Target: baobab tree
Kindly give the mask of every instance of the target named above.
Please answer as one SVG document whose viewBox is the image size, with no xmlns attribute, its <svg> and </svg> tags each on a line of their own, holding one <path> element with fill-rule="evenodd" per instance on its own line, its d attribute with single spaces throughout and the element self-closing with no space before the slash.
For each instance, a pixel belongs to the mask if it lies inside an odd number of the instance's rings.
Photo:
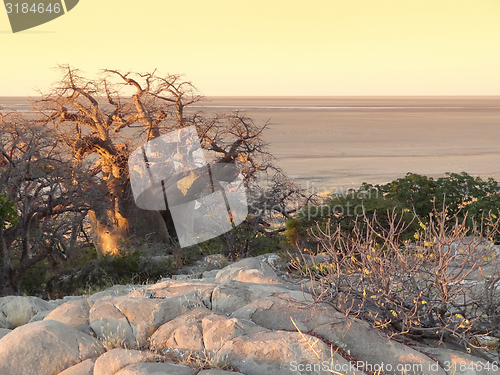
<svg viewBox="0 0 500 375">
<path fill-rule="evenodd" d="M 99 178 L 98 185 L 105 193 L 105 198 L 100 205 L 89 210 L 89 214 L 92 224 L 93 240 L 97 249 L 103 254 L 117 254 L 121 245 L 130 238 L 149 236 L 161 241 L 175 240 L 175 230 L 168 207 L 163 211 L 145 211 L 136 206 L 132 196 L 127 162 L 131 152 L 144 143 L 170 131 L 188 126 L 195 126 L 202 146 L 210 162 L 236 164 L 244 177 L 245 184 L 249 189 L 257 181 L 259 174 L 274 168 L 262 136 L 268 124 L 256 125 L 254 121 L 238 113 L 218 115 L 208 117 L 192 110 L 188 115 L 186 109 L 201 99 L 194 86 L 179 75 L 160 75 L 155 72 L 145 74 L 125 73 L 115 70 L 105 70 L 99 79 L 89 80 L 82 77 L 79 71 L 65 65 L 62 69 L 63 76 L 52 91 L 42 97 L 37 106 L 43 116 L 45 125 L 51 126 L 57 131 L 58 137 L 71 151 L 74 164 L 92 164 L 92 174 Z"/>
<path fill-rule="evenodd" d="M 26 272 L 38 263 L 50 257 L 65 259 L 71 256 L 72 251 L 78 244 L 78 236 L 81 231 L 83 221 L 91 206 L 90 202 L 98 201 L 101 193 L 93 181 L 90 171 L 73 163 L 66 150 L 58 144 L 57 136 L 52 130 L 43 127 L 35 121 L 30 121 L 14 113 L 0 113 L 0 197 L 7 209 L 8 216 L 0 218 L 0 296 L 19 292 L 21 283 Z"/>
</svg>

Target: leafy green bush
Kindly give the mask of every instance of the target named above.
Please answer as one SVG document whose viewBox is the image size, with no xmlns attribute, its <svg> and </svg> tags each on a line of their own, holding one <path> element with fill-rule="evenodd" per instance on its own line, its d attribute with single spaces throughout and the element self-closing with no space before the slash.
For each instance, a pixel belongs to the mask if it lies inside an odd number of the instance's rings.
<svg viewBox="0 0 500 375">
<path fill-rule="evenodd" d="M 6 229 L 6 224 L 9 223 L 12 225 L 16 225 L 18 222 L 18 214 L 14 207 L 15 206 L 15 202 L 11 200 L 4 194 L 0 194 L 0 230 Z"/>
<path fill-rule="evenodd" d="M 500 208 L 500 184 L 492 178 L 485 180 L 479 177 L 473 177 L 463 171 L 462 173 L 446 173 L 446 175 L 435 180 L 431 177 L 410 173 L 403 178 L 395 180 L 388 184 L 376 187 L 383 193 L 386 198 L 394 199 L 412 209 L 422 221 L 428 221 L 429 214 L 435 208 L 439 210 L 446 206 L 448 219 L 455 216 L 460 220 L 466 219 L 467 226 L 471 228 L 473 222 L 481 222 L 482 218 L 490 215 L 488 214 L 498 215 Z"/>
<path fill-rule="evenodd" d="M 320 206 L 309 206 L 298 213 L 297 217 L 287 222 L 285 233 L 290 244 L 298 244 L 303 247 L 318 247 L 313 237 L 317 235 L 319 230 L 327 230 L 326 225 L 335 226 L 340 225 L 340 228 L 346 235 L 354 230 L 364 232 L 367 222 L 373 222 L 376 230 L 389 230 L 389 220 L 394 215 L 404 230 L 400 231 L 400 241 L 411 239 L 421 223 L 428 223 L 433 209 L 441 210 L 446 207 L 447 226 L 453 226 L 454 218 L 464 222 L 469 231 L 473 230 L 474 223 L 480 226 L 484 219 L 491 217 L 496 218 L 500 211 L 500 184 L 491 178 L 486 180 L 464 173 L 449 173 L 437 179 L 421 175 L 410 173 L 385 185 L 372 185 L 365 183 L 357 190 L 353 189 L 330 197 Z"/>
</svg>

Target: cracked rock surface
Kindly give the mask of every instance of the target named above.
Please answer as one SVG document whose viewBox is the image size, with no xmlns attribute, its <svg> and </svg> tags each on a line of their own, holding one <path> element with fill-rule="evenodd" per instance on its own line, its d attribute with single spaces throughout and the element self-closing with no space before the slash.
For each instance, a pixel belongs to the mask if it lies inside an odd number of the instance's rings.
<svg viewBox="0 0 500 375">
<path fill-rule="evenodd" d="M 367 322 L 343 315 L 330 305 L 313 303 L 313 297 L 299 286 L 281 278 L 262 257 L 241 260 L 216 272 L 205 273 L 204 279 L 165 279 L 153 285 L 118 285 L 88 297 L 73 297 L 49 302 L 33 297 L 0 297 L 0 375 L 205 375 L 245 374 L 250 375 L 319 374 L 374 374 L 368 369 L 384 363 L 384 371 L 376 374 L 451 375 L 447 361 L 481 362 L 480 359 L 454 349 L 410 346 L 388 339 L 383 332 L 370 326 Z M 491 369 L 461 371 L 458 367 L 453 374 L 487 375 L 500 373 Z M 401 370 L 400 364 L 423 370 Z"/>
</svg>

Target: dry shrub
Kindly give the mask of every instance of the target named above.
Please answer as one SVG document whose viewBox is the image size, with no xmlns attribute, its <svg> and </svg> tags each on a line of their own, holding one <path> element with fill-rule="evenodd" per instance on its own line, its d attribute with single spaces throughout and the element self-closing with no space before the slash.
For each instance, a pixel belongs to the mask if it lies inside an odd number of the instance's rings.
<svg viewBox="0 0 500 375">
<path fill-rule="evenodd" d="M 318 301 L 327 302 L 346 314 L 357 316 L 369 321 L 376 327 L 384 328 L 390 337 L 401 335 L 415 339 L 430 338 L 459 341 L 469 352 L 471 347 L 479 347 L 480 338 L 495 331 L 499 325 L 500 295 L 496 284 L 500 280 L 496 250 L 490 239 L 498 232 L 499 220 L 493 215 L 472 228 L 474 235 L 470 235 L 471 228 L 465 225 L 465 219 L 460 221 L 455 217 L 447 217 L 446 208 L 441 212 L 433 212 L 428 223 L 420 223 L 420 228 L 414 235 L 414 241 L 400 241 L 401 233 L 408 227 L 394 211 L 389 213 L 389 226 L 378 225 L 376 215 L 371 219 L 360 215 L 352 231 L 347 233 L 338 226 L 317 227 L 318 234 L 313 235 L 330 258 L 329 263 L 306 264 L 304 255 L 302 268 L 311 278 L 316 280 L 314 293 Z"/>
</svg>

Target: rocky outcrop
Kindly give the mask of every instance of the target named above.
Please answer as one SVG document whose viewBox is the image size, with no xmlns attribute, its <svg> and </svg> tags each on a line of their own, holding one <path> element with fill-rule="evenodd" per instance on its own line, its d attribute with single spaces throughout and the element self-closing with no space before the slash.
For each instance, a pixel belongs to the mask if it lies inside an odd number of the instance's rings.
<svg viewBox="0 0 500 375">
<path fill-rule="evenodd" d="M 221 375 L 239 373 L 248 375 L 315 374 L 405 374 L 409 375 L 500 374 L 500 370 L 492 362 L 488 368 L 474 366 L 487 361 L 454 348 L 408 345 L 389 339 L 382 331 L 359 319 L 347 317 L 328 304 L 315 303 L 305 287 L 282 279 L 267 262 L 254 258 L 235 263 L 217 272 L 210 271 L 204 279 L 165 279 L 153 285 L 137 286 L 117 286 L 89 297 L 73 297 L 49 302 L 31 297 L 5 297 L 0 299 L 0 375 L 149 375 L 153 374 L 200 375 Z"/>
</svg>

